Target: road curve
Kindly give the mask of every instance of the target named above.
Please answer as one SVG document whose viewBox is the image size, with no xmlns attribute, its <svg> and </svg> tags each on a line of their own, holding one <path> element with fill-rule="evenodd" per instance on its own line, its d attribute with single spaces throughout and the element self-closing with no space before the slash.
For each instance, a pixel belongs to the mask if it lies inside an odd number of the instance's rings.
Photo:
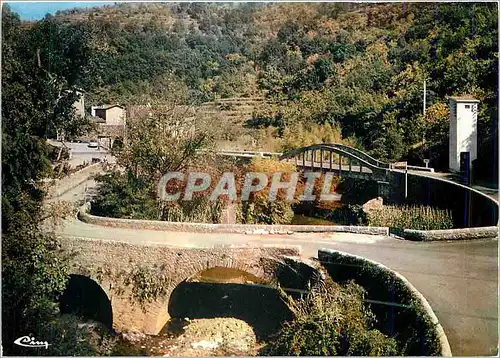
<svg viewBox="0 0 500 358">
<path fill-rule="evenodd" d="M 258 235 L 174 232 L 103 227 L 84 223 L 74 218 L 65 221 L 63 226 L 57 230 L 57 234 L 63 237 L 82 237 L 100 240 L 115 240 L 141 245 L 162 245 L 191 248 L 208 248 L 226 245 L 251 245 L 274 244 L 301 245 L 303 256 L 316 258 L 318 249 L 330 248 L 366 257 L 379 262 L 402 274 L 426 297 L 443 327 L 450 343 L 453 355 L 460 356 L 496 355 L 498 350 L 498 240 L 485 240 L 442 242 L 412 242 L 381 236 L 344 233 L 297 233 L 290 235 Z M 70 201 L 81 200 L 85 194 L 84 187 L 91 188 L 95 183 L 89 181 L 64 194 L 60 199 Z"/>
</svg>

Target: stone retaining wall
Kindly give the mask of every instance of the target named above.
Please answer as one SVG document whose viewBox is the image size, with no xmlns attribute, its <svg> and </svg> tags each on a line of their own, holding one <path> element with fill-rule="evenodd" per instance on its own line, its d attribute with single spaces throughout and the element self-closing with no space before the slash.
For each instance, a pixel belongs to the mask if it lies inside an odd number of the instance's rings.
<svg viewBox="0 0 500 358">
<path fill-rule="evenodd" d="M 219 233 L 265 234 L 291 234 L 295 232 L 344 232 L 377 235 L 388 235 L 390 230 L 386 227 L 344 226 L 296 225 L 258 225 L 236 224 L 211 224 L 203 223 L 173 222 L 154 220 L 141 220 L 112 218 L 90 215 L 90 205 L 87 203 L 79 209 L 78 218 L 82 221 L 91 224 L 112 227 L 119 227 L 133 229 L 188 232 Z"/>
<path fill-rule="evenodd" d="M 388 236 L 390 231 L 388 227 L 353 226 L 292 225 L 258 225 L 236 224 L 215 224 L 180 222 L 173 222 L 154 220 L 141 220 L 113 218 L 97 216 L 89 214 L 90 208 L 90 203 L 86 203 L 79 210 L 78 217 L 82 222 L 101 226 L 127 228 L 135 230 L 148 230 L 209 233 L 231 233 L 254 234 L 292 234 L 296 232 L 325 233 L 345 232 L 349 233 L 375 235 L 383 235 Z M 412 230 L 410 229 L 398 230 L 397 235 L 407 240 L 418 241 L 474 240 L 475 239 L 494 239 L 498 237 L 499 233 L 499 228 L 495 226 L 483 227 L 443 230 Z"/>
<path fill-rule="evenodd" d="M 326 269 L 334 281 L 341 282 L 346 282 L 353 279 L 367 291 L 367 298 L 384 302 L 394 302 L 395 306 L 387 314 L 387 309 L 380 309 L 381 314 L 379 318 L 381 322 L 385 319 L 390 321 L 388 325 L 392 330 L 394 326 L 403 327 L 405 332 L 409 332 L 426 338 L 426 340 L 419 339 L 413 342 L 413 347 L 410 347 L 409 355 L 429 355 L 437 352 L 432 342 L 428 342 L 429 337 L 434 336 L 434 342 L 438 342 L 437 350 L 444 356 L 452 356 L 451 349 L 445 333 L 436 316 L 425 297 L 402 275 L 377 262 L 358 256 L 335 250 L 323 249 L 318 251 L 318 258 L 320 262 Z M 398 305 L 405 307 L 395 314 Z M 376 305 L 371 305 L 376 315 Z"/>
<path fill-rule="evenodd" d="M 48 195 L 49 198 L 56 198 L 62 195 L 68 191 L 78 186 L 93 176 L 99 173 L 103 170 L 101 163 L 96 163 L 88 166 L 61 179 L 54 179 L 52 183 L 53 184 L 49 190 Z"/>
<path fill-rule="evenodd" d="M 405 239 L 419 241 L 431 241 L 454 240 L 488 239 L 498 238 L 499 232 L 499 228 L 495 226 L 488 227 L 465 228 L 461 229 L 437 230 L 415 230 L 405 229 L 402 234 Z"/>
</svg>

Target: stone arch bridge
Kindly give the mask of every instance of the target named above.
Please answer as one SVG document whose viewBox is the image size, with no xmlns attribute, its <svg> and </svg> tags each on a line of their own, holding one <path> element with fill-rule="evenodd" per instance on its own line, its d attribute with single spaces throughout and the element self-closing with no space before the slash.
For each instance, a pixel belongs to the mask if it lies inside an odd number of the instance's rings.
<svg viewBox="0 0 500 358">
<path fill-rule="evenodd" d="M 300 247 L 294 246 L 233 247 L 204 249 L 175 248 L 157 245 L 136 245 L 114 241 L 103 241 L 80 238 L 62 239 L 62 248 L 74 254 L 71 263 L 71 278 L 68 286 L 72 295 L 84 306 L 94 306 L 87 315 L 118 331 L 137 331 L 149 334 L 158 334 L 170 318 L 169 301 L 176 287 L 198 273 L 208 269 L 220 267 L 240 270 L 257 277 L 261 281 L 274 288 L 278 284 L 293 290 L 303 290 L 322 276 L 312 263 L 299 258 Z M 63 295 L 61 303 L 63 311 L 71 305 L 70 299 Z"/>
</svg>

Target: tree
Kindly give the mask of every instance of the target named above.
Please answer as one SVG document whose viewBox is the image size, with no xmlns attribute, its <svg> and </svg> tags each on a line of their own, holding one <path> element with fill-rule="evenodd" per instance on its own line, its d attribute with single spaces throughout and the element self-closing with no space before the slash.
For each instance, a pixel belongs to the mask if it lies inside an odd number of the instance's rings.
<svg viewBox="0 0 500 358">
<path fill-rule="evenodd" d="M 123 146 L 118 155 L 118 162 L 128 170 L 133 173 L 136 178 L 142 178 L 151 182 L 157 181 L 165 174 L 172 171 L 180 171 L 186 169 L 196 158 L 199 150 L 208 146 L 210 139 L 208 135 L 196 129 L 196 115 L 189 107 L 173 105 L 156 108 L 145 108 L 142 114 L 130 119 L 127 124 L 126 135 Z"/>
<path fill-rule="evenodd" d="M 374 128 L 373 135 L 371 139 L 370 152 L 374 157 L 384 161 L 393 162 L 401 158 L 405 153 L 405 149 L 404 140 L 401 129 L 396 120 L 396 112 L 387 112 L 383 114 L 381 123 L 377 125 L 377 128 Z"/>
<path fill-rule="evenodd" d="M 21 355 L 28 352 L 21 351 L 19 346 L 13 345 L 14 340 L 22 336 L 41 334 L 57 316 L 57 297 L 64 290 L 68 276 L 67 257 L 60 250 L 58 241 L 55 236 L 42 230 L 42 222 L 55 216 L 43 204 L 45 193 L 42 179 L 51 174 L 51 169 L 46 141 L 51 129 L 62 128 L 72 134 L 77 127 L 72 104 L 75 97 L 75 88 L 68 85 L 69 79 L 40 66 L 37 57 L 26 58 L 32 48 L 26 46 L 30 39 L 30 30 L 24 30 L 17 15 L 11 12 L 7 5 L 2 10 L 2 43 L 3 47 L 2 68 L 2 262 L 2 323 L 5 328 L 2 332 L 4 353 L 10 355 Z M 50 348 L 45 354 L 55 353 Z"/>
</svg>

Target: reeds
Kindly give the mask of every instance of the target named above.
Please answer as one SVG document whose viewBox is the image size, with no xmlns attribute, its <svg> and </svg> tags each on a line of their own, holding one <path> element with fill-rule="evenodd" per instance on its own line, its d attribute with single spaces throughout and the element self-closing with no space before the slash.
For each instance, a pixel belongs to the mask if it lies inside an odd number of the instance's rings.
<svg viewBox="0 0 500 358">
<path fill-rule="evenodd" d="M 372 226 L 393 227 L 403 229 L 428 230 L 451 229 L 454 225 L 451 211 L 434 208 L 429 206 L 383 206 L 382 208 L 370 211 L 367 215 L 368 225 Z"/>
</svg>

